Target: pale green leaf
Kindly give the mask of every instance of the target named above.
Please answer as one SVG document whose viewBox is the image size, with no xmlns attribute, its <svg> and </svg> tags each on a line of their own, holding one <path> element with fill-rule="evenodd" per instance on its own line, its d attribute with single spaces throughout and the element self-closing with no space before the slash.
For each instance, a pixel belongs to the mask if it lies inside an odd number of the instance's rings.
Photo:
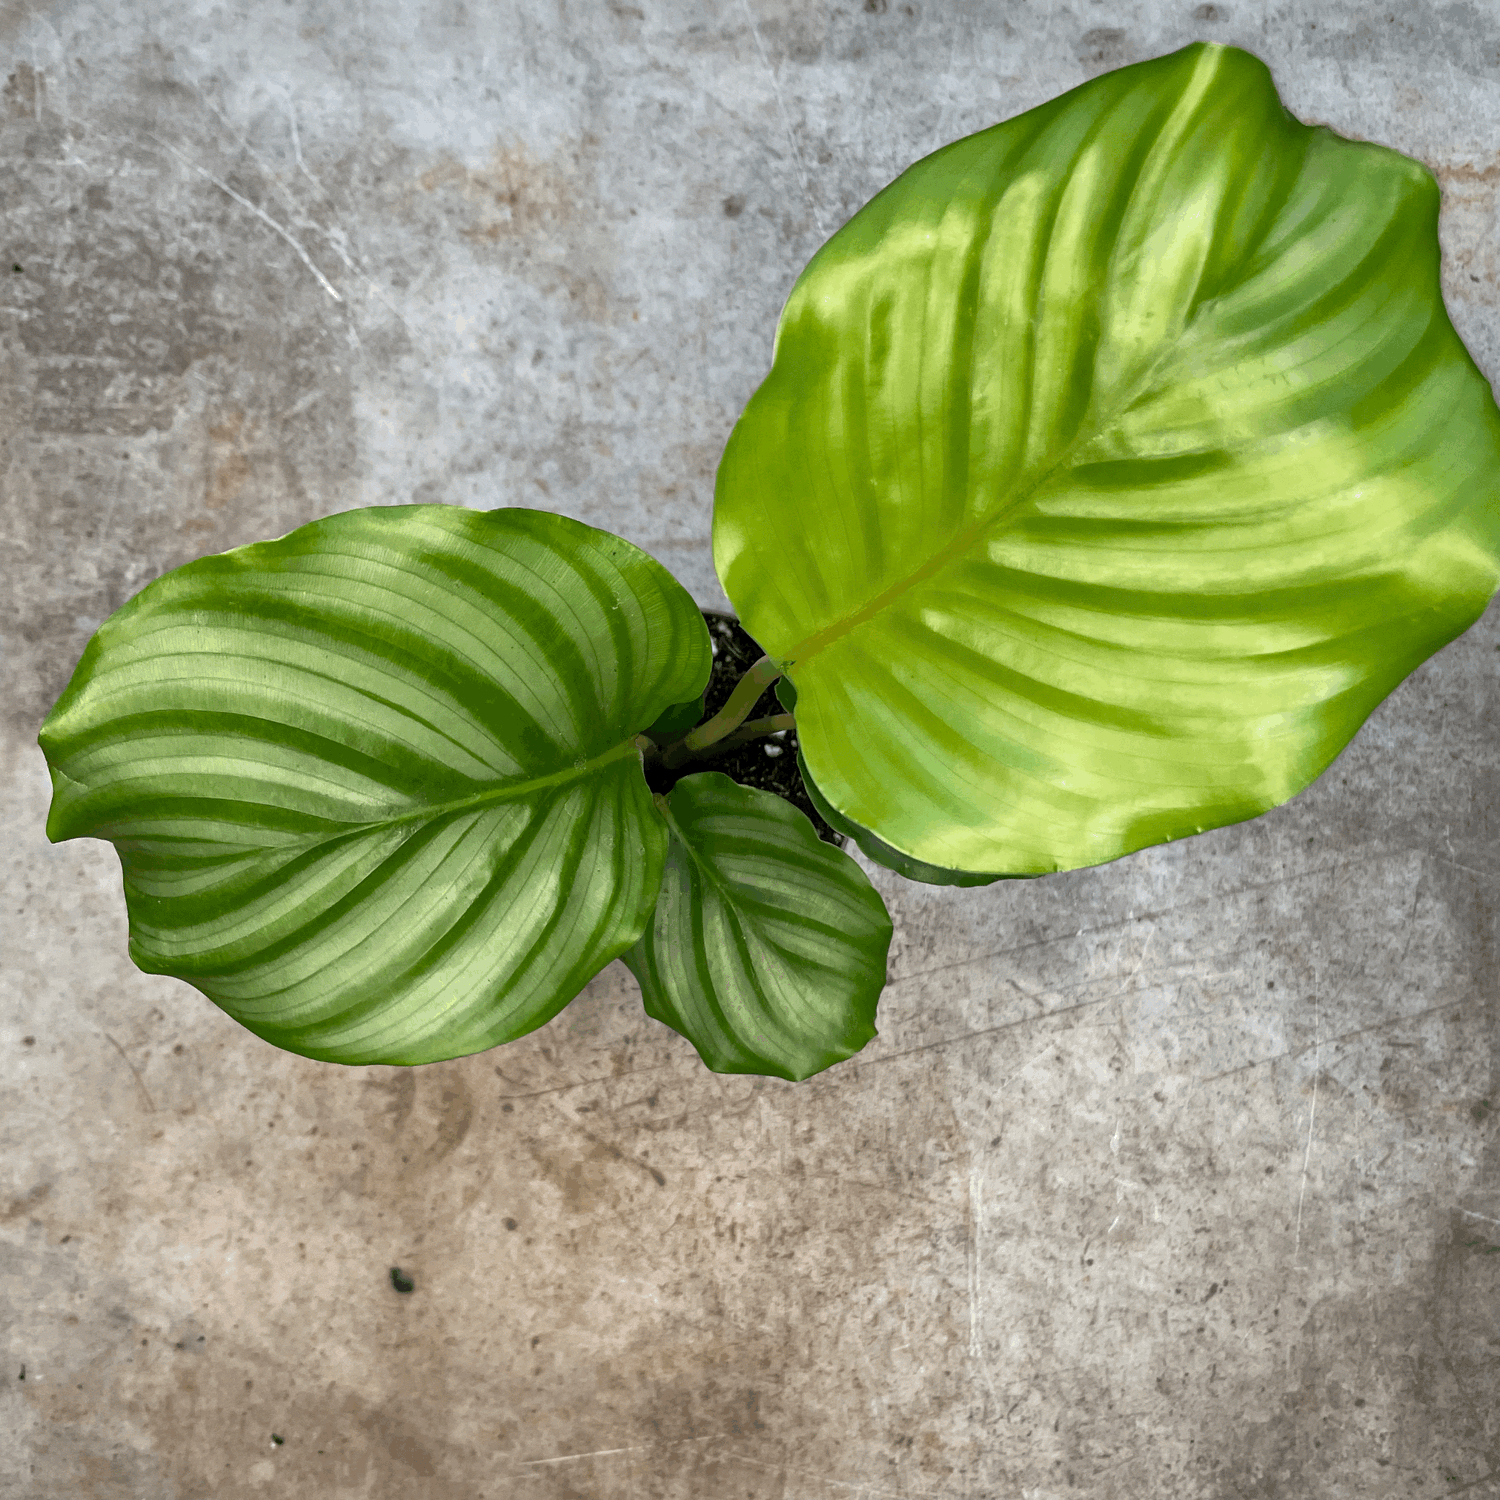
<svg viewBox="0 0 1500 1500">
<path fill-rule="evenodd" d="M 713 545 L 720 576 L 747 629 L 787 670 L 798 691 L 797 730 L 810 775 L 828 804 L 902 857 L 951 871 L 1030 874 L 1094 863 L 1265 811 L 1309 784 L 1403 676 L 1479 616 L 1500 580 L 1500 418 L 1487 384 L 1452 331 L 1439 294 L 1438 189 L 1426 169 L 1394 152 L 1299 124 L 1281 106 L 1266 67 L 1243 51 L 1201 44 L 1106 76 L 915 164 L 834 236 L 803 273 L 781 318 L 772 370 L 735 428 L 719 473 Z"/>
</svg>

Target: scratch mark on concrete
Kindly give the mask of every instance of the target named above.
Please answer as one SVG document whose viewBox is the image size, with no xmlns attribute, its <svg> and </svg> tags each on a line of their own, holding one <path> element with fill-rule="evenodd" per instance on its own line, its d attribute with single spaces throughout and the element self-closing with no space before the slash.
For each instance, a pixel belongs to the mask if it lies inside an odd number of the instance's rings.
<svg viewBox="0 0 1500 1500">
<path fill-rule="evenodd" d="M 334 301 L 343 302 L 343 297 L 319 268 L 299 241 L 284 227 L 258 206 L 237 192 L 225 182 L 154 134 L 150 138 L 159 146 L 258 218 L 284 240 L 295 252 Z"/>
<path fill-rule="evenodd" d="M 286 98 L 286 104 L 290 128 L 290 135 L 297 168 L 326 199 L 328 195 L 321 182 L 306 165 L 300 145 L 300 137 L 294 101 L 288 91 Z"/>
<path fill-rule="evenodd" d="M 135 1082 L 146 1102 L 148 1113 L 154 1113 L 156 1108 L 153 1100 L 142 1079 L 140 1074 L 125 1052 L 123 1048 L 113 1036 L 107 1033 L 102 1033 L 119 1054 L 129 1070 Z"/>
<path fill-rule="evenodd" d="M 971 1224 L 969 1267 L 969 1355 L 976 1360 L 982 1360 L 983 1354 L 980 1326 L 982 1312 L 981 1245 L 981 1228 L 982 1190 L 978 1172 L 972 1168 L 969 1173 L 969 1212 Z"/>
<path fill-rule="evenodd" d="M 1500 1219 L 1493 1218 L 1467 1209 L 1459 1209 L 1460 1213 L 1467 1217 L 1500 1227 Z"/>
<path fill-rule="evenodd" d="M 791 149 L 802 188 L 820 236 L 826 237 L 828 233 L 813 195 L 802 155 L 786 111 L 777 73 L 769 58 L 758 26 L 748 0 L 739 0 L 754 37 L 760 56 L 770 78 L 773 93 L 786 137 Z"/>
<path fill-rule="evenodd" d="M 508 1103 L 538 1098 L 575 1089 L 589 1087 L 602 1087 L 653 1072 L 677 1069 L 679 1065 L 674 1062 L 651 1065 L 632 1069 L 620 1075 L 582 1079 L 531 1091 L 496 1096 L 501 1103 Z M 513 1082 L 497 1068 L 495 1073 L 507 1083 Z"/>
<path fill-rule="evenodd" d="M 695 1443 L 718 1441 L 724 1434 L 710 1434 L 667 1443 L 633 1445 L 544 1458 L 520 1461 L 517 1466 L 522 1468 L 575 1462 L 593 1458 L 652 1451 L 664 1448 L 680 1447 Z"/>
<path fill-rule="evenodd" d="M 1152 942 L 1156 934 L 1157 929 L 1153 924 L 1148 934 L 1135 967 L 1125 981 L 1127 985 L 1134 981 L 1141 971 L 1146 960 Z"/>
<path fill-rule="evenodd" d="M 1333 1046 L 1360 1036 L 1407 1022 L 1416 1021 L 1430 1015 L 1458 1008 L 1466 1002 L 1462 1000 L 1425 1008 L 1409 1015 L 1398 1016 L 1339 1034 L 1326 1040 Z M 1227 1070 L 1203 1080 L 1203 1087 L 1231 1076 L 1288 1059 L 1299 1057 L 1314 1047 L 1313 1043 L 1300 1048 L 1287 1050 Z"/>
<path fill-rule="evenodd" d="M 409 324 L 384 290 L 346 248 L 347 235 L 337 220 L 334 201 L 319 179 L 307 167 L 301 150 L 299 129 L 290 90 L 285 91 L 290 137 L 297 167 L 327 203 L 334 227 L 326 227 L 308 212 L 280 175 L 254 151 L 247 139 L 199 88 L 198 97 L 286 204 L 300 228 L 313 231 L 333 250 L 347 270 L 364 282 L 368 294 L 381 303 L 415 343 L 416 337 Z M 358 349 L 357 335 L 350 329 L 350 346 Z"/>
<path fill-rule="evenodd" d="M 1307 1269 L 1299 1265 L 1304 1200 L 1309 1172 L 1310 1158 L 1313 1145 L 1321 1051 L 1318 972 L 1315 966 L 1313 988 L 1314 1032 L 1314 1052 L 1313 1077 L 1306 1144 L 1299 1191 L 1295 1234 L 1293 1266 L 1298 1269 Z"/>
<path fill-rule="evenodd" d="M 1281 889 L 1293 883 L 1325 875 L 1346 873 L 1351 866 L 1348 861 L 1329 865 L 1315 867 L 1272 880 L 1251 882 L 1222 891 L 1213 891 L 1202 897 L 1090 927 L 1082 927 L 997 950 L 990 951 L 910 973 L 891 976 L 887 984 L 896 984 L 967 966 L 1072 942 L 1084 936 L 1103 936 L 1131 926 L 1138 922 L 1158 922 L 1163 918 L 1210 904 L 1220 905 L 1235 898 L 1264 890 Z"/>
<path fill-rule="evenodd" d="M 529 1467 L 545 1465 L 569 1463 L 593 1458 L 645 1451 L 651 1445 L 637 1445 L 603 1450 L 592 1450 L 587 1452 L 522 1461 L 519 1467 Z"/>
<path fill-rule="evenodd" d="M 1100 998 L 1081 1002 L 951 1037 L 909 1048 L 902 1051 L 864 1060 L 854 1060 L 843 1065 L 845 1071 L 857 1071 L 902 1059 L 921 1053 L 995 1035 L 1110 1003 L 1121 998 L 1125 992 L 1118 990 Z M 1093 980 L 1085 983 L 1097 983 L 1101 981 Z"/>
<path fill-rule="evenodd" d="M 282 420 L 288 420 L 300 415 L 322 398 L 322 392 L 316 389 L 306 393 L 291 406 L 281 413 Z"/>
<path fill-rule="evenodd" d="M 1450 1495 L 1463 1493 L 1500 1475 L 1500 1470 L 1492 1470 L 1491 1472 L 1472 1481 L 1447 1490 L 1445 1494 Z"/>
</svg>

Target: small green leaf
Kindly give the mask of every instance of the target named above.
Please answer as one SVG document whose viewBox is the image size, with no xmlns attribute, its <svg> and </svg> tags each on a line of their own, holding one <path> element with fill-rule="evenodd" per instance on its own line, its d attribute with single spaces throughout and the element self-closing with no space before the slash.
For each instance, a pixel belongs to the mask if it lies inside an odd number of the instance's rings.
<svg viewBox="0 0 1500 1500">
<path fill-rule="evenodd" d="M 40 733 L 55 785 L 48 836 L 112 839 L 121 857 L 135 963 L 188 980 L 255 1033 L 292 1052 L 345 1063 L 416 1063 L 463 1055 L 520 1036 L 549 1020 L 596 972 L 638 938 L 652 910 L 667 844 L 633 741 L 640 728 L 702 688 L 712 663 L 707 629 L 694 602 L 660 565 L 623 540 L 560 516 L 512 508 L 485 513 L 432 505 L 361 510 L 330 517 L 275 540 L 187 564 L 153 583 L 102 625 Z"/>
<path fill-rule="evenodd" d="M 1391 151 L 1300 124 L 1283 109 L 1265 65 L 1241 50 L 1202 44 L 1112 73 L 916 163 L 836 233 L 803 271 L 779 322 L 771 371 L 735 427 L 717 477 L 713 548 L 719 575 L 746 628 L 796 684 L 799 745 L 824 801 L 891 851 L 940 870 L 1023 875 L 1087 865 L 1262 813 L 1309 784 L 1407 673 L 1478 618 L 1500 581 L 1500 412 L 1446 317 L 1439 284 L 1438 187 L 1424 167 Z"/>
<path fill-rule="evenodd" d="M 660 744 L 681 737 L 698 724 L 703 717 L 705 710 L 705 695 L 700 694 L 696 699 L 671 706 L 643 732 Z"/>
<path fill-rule="evenodd" d="M 647 1013 L 686 1036 L 714 1072 L 762 1074 L 800 1081 L 852 1055 L 870 1041 L 893 927 L 883 902 L 854 861 L 819 840 L 808 818 L 776 795 L 739 785 L 721 773 L 707 771 L 681 779 L 664 802 L 672 839 L 652 924 L 624 960 L 639 980 Z"/>
</svg>

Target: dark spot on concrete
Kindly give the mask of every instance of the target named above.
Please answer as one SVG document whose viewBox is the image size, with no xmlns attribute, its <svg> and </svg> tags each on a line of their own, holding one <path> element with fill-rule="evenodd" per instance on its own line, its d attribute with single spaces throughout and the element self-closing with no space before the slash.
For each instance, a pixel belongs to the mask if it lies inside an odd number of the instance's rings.
<svg viewBox="0 0 1500 1500">
<path fill-rule="evenodd" d="M 888 7 L 888 0 L 866 0 L 863 7 L 865 14 L 884 14 Z"/>
<path fill-rule="evenodd" d="M 13 263 L 11 268 L 13 273 L 18 274 L 23 274 L 23 267 L 17 263 Z"/>
<path fill-rule="evenodd" d="M 1198 6 L 1193 13 L 1194 19 L 1205 22 L 1221 22 L 1227 20 L 1229 15 L 1227 8 L 1211 3 L 1205 3 Z"/>
<path fill-rule="evenodd" d="M 507 1231 L 515 1231 L 518 1227 L 518 1221 L 512 1217 L 506 1217 L 503 1221 L 505 1227 Z"/>
<path fill-rule="evenodd" d="M 415 1288 L 415 1282 L 398 1267 L 394 1266 L 389 1269 L 390 1281 L 395 1291 L 403 1295 L 412 1293 Z"/>
<path fill-rule="evenodd" d="M 270 1435 L 272 1444 L 279 1447 L 284 1444 L 284 1438 L 275 1432 Z"/>
<path fill-rule="evenodd" d="M 512 1113 L 514 1108 L 513 1104 L 506 1103 L 501 1106 L 503 1113 Z"/>
<path fill-rule="evenodd" d="M 43 85 L 43 79 L 31 65 L 21 62 L 9 76 L 0 94 L 4 114 L 12 118 L 30 118 L 35 119 L 39 117 L 38 101 Z"/>
<path fill-rule="evenodd" d="M 51 1183 L 39 1183 L 25 1194 L 12 1200 L 6 1208 L 0 1212 L 0 1224 L 19 1218 L 51 1195 Z"/>
<path fill-rule="evenodd" d="M 436 1473 L 436 1465 L 430 1454 L 415 1436 L 405 1433 L 391 1435 L 387 1440 L 387 1451 L 393 1459 L 409 1468 L 422 1477 L 433 1477 Z"/>
<path fill-rule="evenodd" d="M 1075 55 L 1084 68 L 1091 76 L 1120 67 L 1133 60 L 1133 52 L 1128 42 L 1127 33 L 1118 27 L 1092 28 L 1081 36 L 1075 48 Z"/>
<path fill-rule="evenodd" d="M 26 1377 L 26 1367 L 24 1363 L 21 1363 L 18 1380 L 25 1381 Z"/>
<path fill-rule="evenodd" d="M 533 1349 L 540 1343 L 540 1336 L 533 1336 L 530 1342 Z"/>
<path fill-rule="evenodd" d="M 746 205 L 746 198 L 742 195 L 735 194 L 726 197 L 723 201 L 722 207 L 725 217 L 732 219 L 737 218 L 742 214 Z"/>
<path fill-rule="evenodd" d="M 22 1038 L 22 1044 L 25 1046 L 31 1046 L 35 1045 L 36 1039 L 34 1035 L 27 1035 Z"/>
</svg>

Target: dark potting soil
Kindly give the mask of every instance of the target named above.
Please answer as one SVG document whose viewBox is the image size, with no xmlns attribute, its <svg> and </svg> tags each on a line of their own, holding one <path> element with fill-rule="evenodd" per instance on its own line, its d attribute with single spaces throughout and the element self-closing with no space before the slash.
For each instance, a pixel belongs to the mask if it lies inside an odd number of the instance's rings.
<svg viewBox="0 0 1500 1500">
<path fill-rule="evenodd" d="M 721 771 L 740 784 L 778 794 L 808 816 L 821 839 L 842 849 L 847 841 L 833 830 L 815 810 L 807 794 L 797 763 L 798 738 L 794 729 L 772 737 L 743 744 L 720 755 L 691 762 L 672 771 L 652 766 L 646 775 L 653 792 L 667 792 L 681 777 L 705 770 Z M 713 666 L 706 694 L 705 719 L 722 709 L 739 679 L 764 653 L 733 616 L 705 610 L 703 614 L 714 648 Z M 745 718 L 754 719 L 784 713 L 773 686 L 764 693 Z"/>
</svg>

